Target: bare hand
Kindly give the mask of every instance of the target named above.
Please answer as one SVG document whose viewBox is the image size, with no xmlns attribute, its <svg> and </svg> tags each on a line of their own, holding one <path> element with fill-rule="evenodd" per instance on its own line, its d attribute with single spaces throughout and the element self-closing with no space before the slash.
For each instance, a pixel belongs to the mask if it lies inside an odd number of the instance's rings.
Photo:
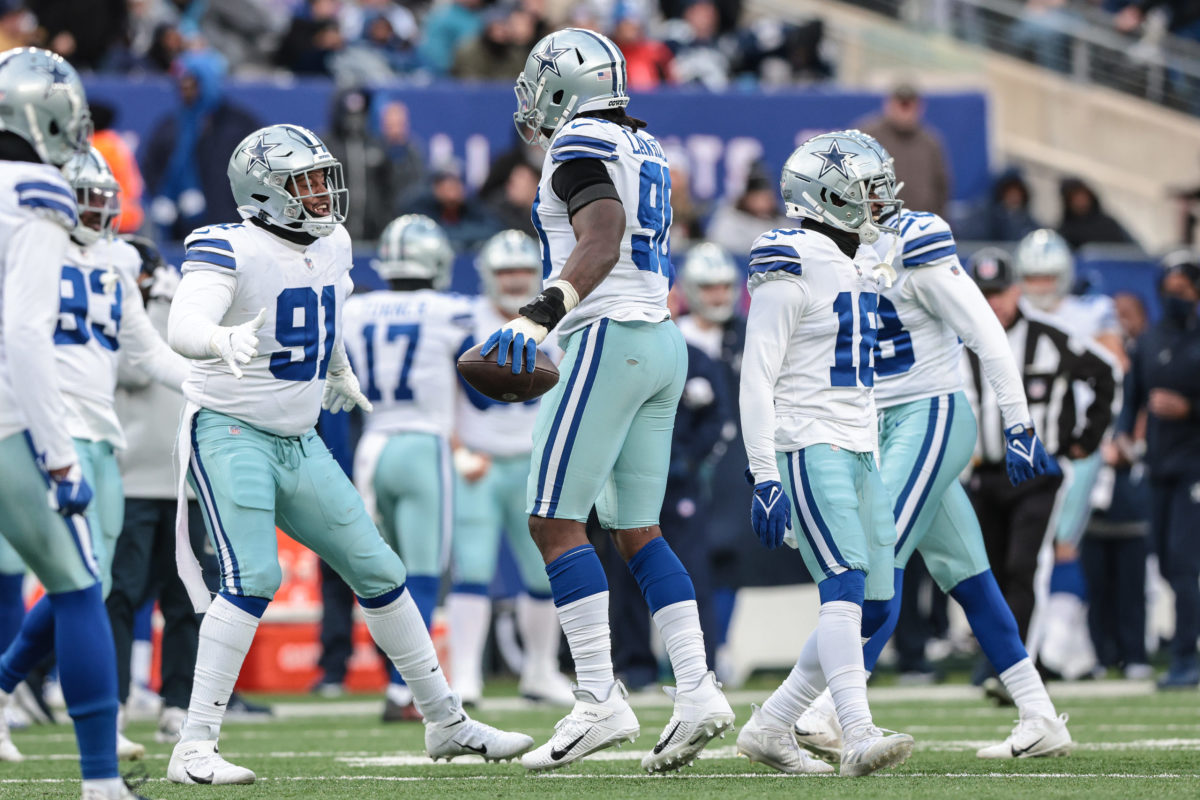
<svg viewBox="0 0 1200 800">
<path fill-rule="evenodd" d="M 461 478 L 468 483 L 474 483 L 486 476 L 491 466 L 491 458 L 487 454 L 470 451 L 464 448 L 458 448 L 454 454 L 454 464 Z"/>
<path fill-rule="evenodd" d="M 1055 559 L 1056 563 L 1068 563 L 1077 560 L 1078 556 L 1078 551 L 1075 546 L 1067 543 L 1059 542 L 1055 544 Z"/>
<path fill-rule="evenodd" d="M 1147 406 L 1148 410 L 1157 417 L 1167 420 L 1174 421 L 1183 419 L 1189 416 L 1191 408 L 1188 399 L 1181 394 L 1171 390 L 1158 388 L 1150 390 Z"/>
<path fill-rule="evenodd" d="M 67 477 L 72 467 L 68 466 L 53 470 L 48 470 L 48 474 L 56 481 L 62 481 Z"/>
</svg>

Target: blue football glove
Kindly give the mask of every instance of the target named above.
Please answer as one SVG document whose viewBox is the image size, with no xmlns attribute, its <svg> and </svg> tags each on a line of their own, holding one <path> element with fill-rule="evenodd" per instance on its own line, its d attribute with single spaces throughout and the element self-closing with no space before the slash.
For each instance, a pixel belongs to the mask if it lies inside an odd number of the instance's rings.
<svg viewBox="0 0 1200 800">
<path fill-rule="evenodd" d="M 50 477 L 51 485 L 47 495 L 50 506 L 64 516 L 84 513 L 93 496 L 93 492 L 90 486 L 84 478 L 78 464 L 73 464 L 66 475 L 61 481 Z"/>
<path fill-rule="evenodd" d="M 1038 475 L 1048 474 L 1052 475 L 1061 473 L 1057 462 L 1047 453 L 1031 425 L 1018 424 L 1004 430 L 1007 443 L 1006 454 L 1006 469 L 1010 482 L 1015 486 Z"/>
<path fill-rule="evenodd" d="M 791 512 L 789 499 L 779 481 L 764 481 L 755 486 L 752 500 L 751 519 L 752 527 L 763 545 L 769 549 L 776 549 L 783 543 L 785 531 L 791 529 Z"/>
<path fill-rule="evenodd" d="M 513 374 L 520 374 L 522 370 L 531 373 L 535 370 L 537 346 L 545 339 L 549 332 L 547 328 L 519 315 L 487 338 L 480 354 L 485 357 L 497 348 L 497 364 L 502 367 L 508 363 L 511 355 L 511 369 Z"/>
</svg>

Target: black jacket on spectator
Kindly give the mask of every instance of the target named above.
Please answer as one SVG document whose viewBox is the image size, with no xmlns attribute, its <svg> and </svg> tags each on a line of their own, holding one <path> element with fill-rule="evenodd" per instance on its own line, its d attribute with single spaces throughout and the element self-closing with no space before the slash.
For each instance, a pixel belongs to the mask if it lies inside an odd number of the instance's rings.
<svg viewBox="0 0 1200 800">
<path fill-rule="evenodd" d="M 74 51 L 60 53 L 79 69 L 95 69 L 101 66 L 111 47 L 122 40 L 127 25 L 128 15 L 126 0 L 28 0 L 23 4 L 36 16 L 39 26 L 47 32 L 47 46 L 53 48 L 56 44 L 55 37 L 62 33 L 68 33 L 74 40 Z"/>
<path fill-rule="evenodd" d="M 1185 396 L 1191 404 L 1190 416 L 1181 420 L 1166 420 L 1149 413 L 1146 430 L 1146 463 L 1152 477 L 1156 479 L 1200 473 L 1200 321 L 1194 313 L 1182 323 L 1168 317 L 1161 320 L 1139 337 L 1131 353 L 1131 365 L 1125 380 L 1125 401 L 1118 427 L 1119 432 L 1131 434 L 1139 411 L 1146 406 L 1150 390 L 1158 388 L 1169 389 Z"/>
<path fill-rule="evenodd" d="M 1027 185 L 1019 170 L 1009 169 L 997 176 L 993 184 L 992 194 L 986 205 L 977 208 L 955 226 L 955 232 L 960 240 L 1015 242 L 1034 230 L 1042 227 L 1029 211 L 1030 193 Z"/>
<path fill-rule="evenodd" d="M 1104 211 L 1098 198 L 1090 186 L 1078 179 L 1069 178 L 1062 181 L 1060 189 L 1063 200 L 1063 218 L 1058 230 L 1073 250 L 1088 244 L 1107 243 L 1132 243 L 1133 239 L 1119 222 Z M 1072 212 L 1068 202 L 1068 194 L 1078 190 L 1091 194 L 1092 208 L 1084 213 Z"/>
</svg>

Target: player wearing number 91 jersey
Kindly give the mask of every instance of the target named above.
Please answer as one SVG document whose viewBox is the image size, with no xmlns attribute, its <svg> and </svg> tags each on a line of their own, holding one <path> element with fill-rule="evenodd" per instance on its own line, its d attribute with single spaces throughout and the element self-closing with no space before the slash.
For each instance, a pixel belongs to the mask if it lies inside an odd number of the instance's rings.
<svg viewBox="0 0 1200 800">
<path fill-rule="evenodd" d="M 753 491 L 751 523 L 763 544 L 771 549 L 786 541 L 797 544 L 822 599 L 818 624 L 788 679 L 753 716 L 737 738 L 740 753 L 789 772 L 829 771 L 800 752 L 790 732 L 797 716 L 828 684 L 846 734 L 842 775 L 864 775 L 905 761 L 914 743 L 906 734 L 886 734 L 874 725 L 867 701 L 860 635 L 871 633 L 882 620 L 863 618 L 864 593 L 890 591 L 895 528 L 876 464 L 873 348 L 876 334 L 877 272 L 891 276 L 869 244 L 888 234 L 877 217 L 899 205 L 886 181 L 885 166 L 874 151 L 846 135 L 826 134 L 806 141 L 785 163 L 781 184 L 788 215 L 802 219 L 799 228 L 773 231 L 759 237 L 750 253 L 750 304 L 740 386 L 741 420 Z M 793 526 L 801 533 L 784 536 Z"/>
<path fill-rule="evenodd" d="M 223 713 L 260 619 L 282 579 L 276 551 L 276 525 L 329 563 L 356 592 L 372 637 L 407 681 L 426 720 L 426 748 L 434 758 L 474 752 L 496 759 L 513 757 L 533 744 L 529 737 L 501 732 L 468 720 L 442 674 L 424 623 L 406 586 L 404 565 L 379 534 L 360 497 L 313 429 L 322 406 L 338 411 L 371 407 L 350 368 L 341 338 L 338 315 L 350 288 L 351 249 L 345 228 L 346 196 L 339 163 L 313 133 L 295 125 L 275 125 L 252 133 L 235 149 L 227 171 L 243 223 L 202 228 L 188 237 L 182 280 L 173 302 L 168 327 L 169 345 L 194 363 L 184 391 L 188 401 L 179 442 L 180 461 L 194 489 L 221 566 L 220 591 L 211 606 L 187 539 L 185 493 L 180 485 L 177 556 L 181 574 L 198 611 L 208 609 L 201 627 L 193 689 L 186 722 L 168 766 L 168 779 L 180 783 L 236 784 L 254 782 L 254 772 L 226 761 L 216 750 Z"/>
</svg>

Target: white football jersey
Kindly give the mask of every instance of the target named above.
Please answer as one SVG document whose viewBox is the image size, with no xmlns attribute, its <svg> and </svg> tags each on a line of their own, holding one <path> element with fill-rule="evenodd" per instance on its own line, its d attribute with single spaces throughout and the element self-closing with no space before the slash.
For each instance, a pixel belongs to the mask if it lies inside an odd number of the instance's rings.
<svg viewBox="0 0 1200 800">
<path fill-rule="evenodd" d="M 54 357 L 53 332 L 58 310 L 58 274 L 76 218 L 75 196 L 61 172 L 51 165 L 20 162 L 0 162 L 0 439 L 28 430 L 38 452 L 45 454 L 47 464 L 55 468 L 75 463 L 75 450 L 64 424 L 66 413 L 56 372 L 48 367 Z M 5 336 L 9 315 L 19 316 L 26 341 Z"/>
<path fill-rule="evenodd" d="M 963 291 L 979 291 L 959 263 L 955 241 L 947 223 L 936 214 L 902 210 L 898 223 L 901 232 L 893 263 L 898 276 L 892 287 L 882 291 L 879 300 L 879 327 L 875 355 L 876 384 L 875 397 L 878 408 L 886 408 L 920 399 L 954 393 L 962 388 L 961 372 L 962 344 L 956 331 L 946 320 L 934 313 L 911 278 L 914 270 L 938 267 L 961 277 Z M 884 259 L 895 237 L 884 235 L 873 246 L 880 259 Z"/>
<path fill-rule="evenodd" d="M 507 457 L 531 453 L 533 431 L 540 399 L 535 399 L 522 403 L 504 403 L 493 401 L 476 394 L 473 400 L 466 390 L 460 388 L 456 430 L 461 443 L 470 450 L 498 457 Z M 475 341 L 482 341 L 510 319 L 510 315 L 502 315 L 487 298 L 481 296 L 474 301 L 473 329 Z M 556 364 L 562 356 L 561 351 L 548 340 L 538 348 L 547 353 Z"/>
<path fill-rule="evenodd" d="M 130 340 L 124 329 L 125 313 L 133 304 L 142 305 L 135 282 L 141 261 L 138 251 L 126 242 L 101 240 L 86 248 L 73 241 L 68 248 L 61 276 L 59 319 L 54 336 L 57 369 L 68 413 L 67 429 L 74 438 L 108 442 L 119 450 L 125 446 L 125 439 L 115 411 L 115 394 L 120 348 Z M 108 287 L 105 280 L 111 264 L 116 280 Z"/>
<path fill-rule="evenodd" d="M 1122 332 L 1117 318 L 1114 300 L 1106 295 L 1067 295 L 1050 315 L 1055 318 L 1076 337 L 1086 340 L 1092 340 L 1101 335 L 1110 334 L 1121 336 Z"/>
<path fill-rule="evenodd" d="M 740 387 L 743 434 L 753 474 L 757 481 L 776 479 L 775 451 L 791 452 L 815 444 L 832 444 L 858 453 L 877 450 L 876 412 L 873 395 L 873 351 L 877 321 L 877 285 L 872 271 L 879 261 L 872 248 L 860 245 L 854 259 L 845 256 L 830 238 L 811 230 L 781 228 L 758 237 L 750 254 L 750 305 Z"/>
<path fill-rule="evenodd" d="M 594 158 L 604 163 L 625 209 L 626 223 L 618 261 L 604 281 L 563 318 L 556 330 L 561 338 L 603 317 L 621 321 L 661 321 L 670 317 L 666 302 L 673 274 L 670 258 L 669 231 L 672 219 L 670 200 L 671 183 L 667 160 L 658 142 L 645 131 L 634 132 L 615 123 L 597 118 L 580 118 L 562 127 L 549 145 L 531 215 L 541 244 L 544 281 L 557 281 L 576 242 L 566 204 L 552 188 L 552 178 L 559 165 L 578 158 Z"/>
<path fill-rule="evenodd" d="M 346 306 L 344 334 L 347 351 L 363 390 L 375 408 L 365 419 L 366 433 L 424 432 L 448 437 L 453 430 L 457 388 L 456 358 L 474 343 L 470 341 L 472 305 L 468 297 L 425 289 L 414 291 L 377 291 L 351 297 Z"/>
<path fill-rule="evenodd" d="M 252 321 L 263 308 L 267 309 L 264 324 L 258 332 L 258 354 L 242 369 L 245 377 L 238 379 L 222 359 L 194 359 L 183 391 L 188 400 L 204 408 L 232 416 L 254 427 L 281 436 L 298 436 L 313 428 L 320 413 L 324 381 L 332 355 L 340 337 L 340 315 L 352 285 L 349 275 L 352 264 L 351 239 L 343 227 L 305 247 L 286 242 L 249 222 L 209 226 L 195 231 L 187 238 L 183 274 L 203 269 L 237 277 L 233 301 L 219 325 L 232 326 Z"/>
</svg>

